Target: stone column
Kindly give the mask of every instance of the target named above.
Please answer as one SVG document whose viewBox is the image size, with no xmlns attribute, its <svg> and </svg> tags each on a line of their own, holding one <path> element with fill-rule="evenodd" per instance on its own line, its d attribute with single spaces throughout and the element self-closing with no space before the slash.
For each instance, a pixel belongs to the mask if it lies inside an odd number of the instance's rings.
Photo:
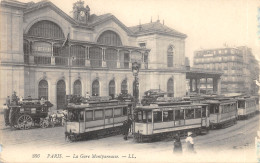
<svg viewBox="0 0 260 163">
<path fill-rule="evenodd" d="M 220 95 L 221 93 L 221 78 L 220 76 L 217 80 L 217 94 Z"/>
<path fill-rule="evenodd" d="M 218 86 L 217 83 L 218 78 L 217 80 L 217 78 L 213 78 L 213 92 L 217 92 L 218 87 L 217 89 Z"/>
<path fill-rule="evenodd" d="M 190 79 L 190 92 L 192 92 L 192 83 L 193 79 L 191 77 Z"/>
<path fill-rule="evenodd" d="M 196 79 L 199 81 L 197 81 L 198 85 L 198 94 L 200 94 L 200 79 Z"/>
<path fill-rule="evenodd" d="M 132 63 L 131 56 L 132 50 L 130 50 L 129 55 L 129 68 L 132 69 Z"/>
<path fill-rule="evenodd" d="M 91 47 L 87 46 L 85 48 L 85 65 L 86 67 L 90 67 L 90 63 L 89 50 L 89 48 Z"/>
<path fill-rule="evenodd" d="M 107 67 L 107 65 L 105 59 L 105 50 L 107 49 L 103 48 L 102 49 L 102 67 Z"/>
<path fill-rule="evenodd" d="M 55 65 L 55 58 L 53 54 L 54 44 L 55 43 L 52 43 L 51 54 L 51 65 Z"/>
<path fill-rule="evenodd" d="M 117 68 L 120 68 L 120 50 L 118 48 L 117 53 Z"/>
</svg>

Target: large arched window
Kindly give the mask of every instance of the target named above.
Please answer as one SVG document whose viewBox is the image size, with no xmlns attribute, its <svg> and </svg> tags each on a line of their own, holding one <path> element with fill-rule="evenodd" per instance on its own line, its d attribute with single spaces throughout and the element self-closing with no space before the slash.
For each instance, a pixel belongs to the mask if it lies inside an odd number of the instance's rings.
<svg viewBox="0 0 260 163">
<path fill-rule="evenodd" d="M 81 97 L 82 93 L 82 85 L 80 80 L 76 80 L 74 83 L 74 90 L 73 88 L 74 92 L 74 95 L 80 95 Z"/>
<path fill-rule="evenodd" d="M 173 97 L 174 95 L 174 87 L 173 80 L 174 79 L 170 78 L 167 83 L 167 89 L 168 97 Z"/>
<path fill-rule="evenodd" d="M 47 38 L 56 38 L 63 39 L 65 38 L 62 30 L 57 24 L 47 20 L 43 20 L 36 23 L 29 29 L 28 34 L 28 35 L 33 36 Z"/>
<path fill-rule="evenodd" d="M 77 45 L 73 45 L 75 46 L 71 46 L 71 51 L 72 61 L 72 65 L 75 66 L 85 66 L 85 47 Z"/>
<path fill-rule="evenodd" d="M 42 80 L 39 82 L 38 89 L 38 98 L 41 98 L 39 99 L 44 98 L 46 100 L 48 100 L 48 82 L 46 80 Z"/>
<path fill-rule="evenodd" d="M 126 79 L 122 81 L 124 82 L 121 83 L 121 93 L 128 93 L 128 91 L 127 80 Z"/>
<path fill-rule="evenodd" d="M 105 56 L 108 69 L 109 68 L 117 68 L 117 50 L 115 49 L 106 49 L 105 52 Z"/>
<path fill-rule="evenodd" d="M 99 91 L 100 87 L 99 82 L 100 81 L 96 80 L 92 83 L 92 96 L 99 96 Z"/>
<path fill-rule="evenodd" d="M 115 81 L 113 80 L 112 79 L 109 83 L 109 96 L 112 96 L 110 97 L 115 98 Z"/>
<path fill-rule="evenodd" d="M 90 63 L 91 67 L 102 67 L 102 49 L 98 47 L 90 47 L 89 50 Z"/>
<path fill-rule="evenodd" d="M 113 31 L 109 30 L 108 30 L 104 32 L 99 36 L 99 37 L 97 41 L 98 43 L 107 45 L 118 46 L 122 46 L 122 43 L 120 38 L 118 34 Z"/>
<path fill-rule="evenodd" d="M 57 83 L 57 109 L 65 109 L 66 99 L 66 85 L 64 80 L 59 80 Z"/>
<path fill-rule="evenodd" d="M 169 67 L 173 67 L 173 61 L 174 47 L 173 46 L 169 46 L 167 52 L 167 66 Z"/>
<path fill-rule="evenodd" d="M 30 45 L 29 41 L 25 40 L 24 40 L 23 44 L 24 58 L 24 63 L 28 64 L 29 62 L 29 55 L 31 50 L 30 49 Z"/>
</svg>

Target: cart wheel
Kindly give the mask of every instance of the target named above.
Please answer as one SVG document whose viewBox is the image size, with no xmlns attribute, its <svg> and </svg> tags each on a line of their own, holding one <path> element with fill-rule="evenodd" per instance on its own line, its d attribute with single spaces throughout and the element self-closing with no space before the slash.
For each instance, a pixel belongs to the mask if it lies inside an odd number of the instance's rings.
<svg viewBox="0 0 260 163">
<path fill-rule="evenodd" d="M 45 120 L 41 121 L 40 124 L 41 128 L 47 128 L 49 126 L 49 122 Z"/>
<path fill-rule="evenodd" d="M 26 129 L 24 130 L 31 128 L 32 124 L 33 124 L 33 120 L 32 120 L 31 116 L 27 115 L 22 115 L 18 118 L 17 123 L 19 128 L 23 130 Z"/>
</svg>

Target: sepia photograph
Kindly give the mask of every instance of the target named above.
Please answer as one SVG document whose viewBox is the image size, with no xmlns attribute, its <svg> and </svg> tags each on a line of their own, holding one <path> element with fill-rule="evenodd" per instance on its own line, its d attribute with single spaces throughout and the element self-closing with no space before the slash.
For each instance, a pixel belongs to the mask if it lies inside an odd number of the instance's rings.
<svg viewBox="0 0 260 163">
<path fill-rule="evenodd" d="M 260 0 L 62 0 L 0 0 L 0 163 L 45 163 L 60 162 L 65 163 L 88 162 L 174 163 L 185 162 L 260 162 L 260 110 L 259 106 L 260 84 Z"/>
</svg>

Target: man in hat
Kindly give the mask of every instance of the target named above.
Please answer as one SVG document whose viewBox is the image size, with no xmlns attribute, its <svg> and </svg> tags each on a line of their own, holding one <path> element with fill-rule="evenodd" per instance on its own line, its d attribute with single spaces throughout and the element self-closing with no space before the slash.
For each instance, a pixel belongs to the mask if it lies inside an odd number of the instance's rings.
<svg viewBox="0 0 260 163">
<path fill-rule="evenodd" d="M 187 144 L 187 151 L 191 153 L 196 153 L 194 149 L 194 142 L 192 136 L 192 132 L 188 132 L 187 136 L 188 134 L 188 136 L 185 140 Z"/>
<path fill-rule="evenodd" d="M 174 144 L 173 152 L 179 154 L 183 153 L 182 152 L 182 144 L 180 140 L 180 137 L 179 132 L 174 138 L 174 142 L 173 146 Z"/>
</svg>

